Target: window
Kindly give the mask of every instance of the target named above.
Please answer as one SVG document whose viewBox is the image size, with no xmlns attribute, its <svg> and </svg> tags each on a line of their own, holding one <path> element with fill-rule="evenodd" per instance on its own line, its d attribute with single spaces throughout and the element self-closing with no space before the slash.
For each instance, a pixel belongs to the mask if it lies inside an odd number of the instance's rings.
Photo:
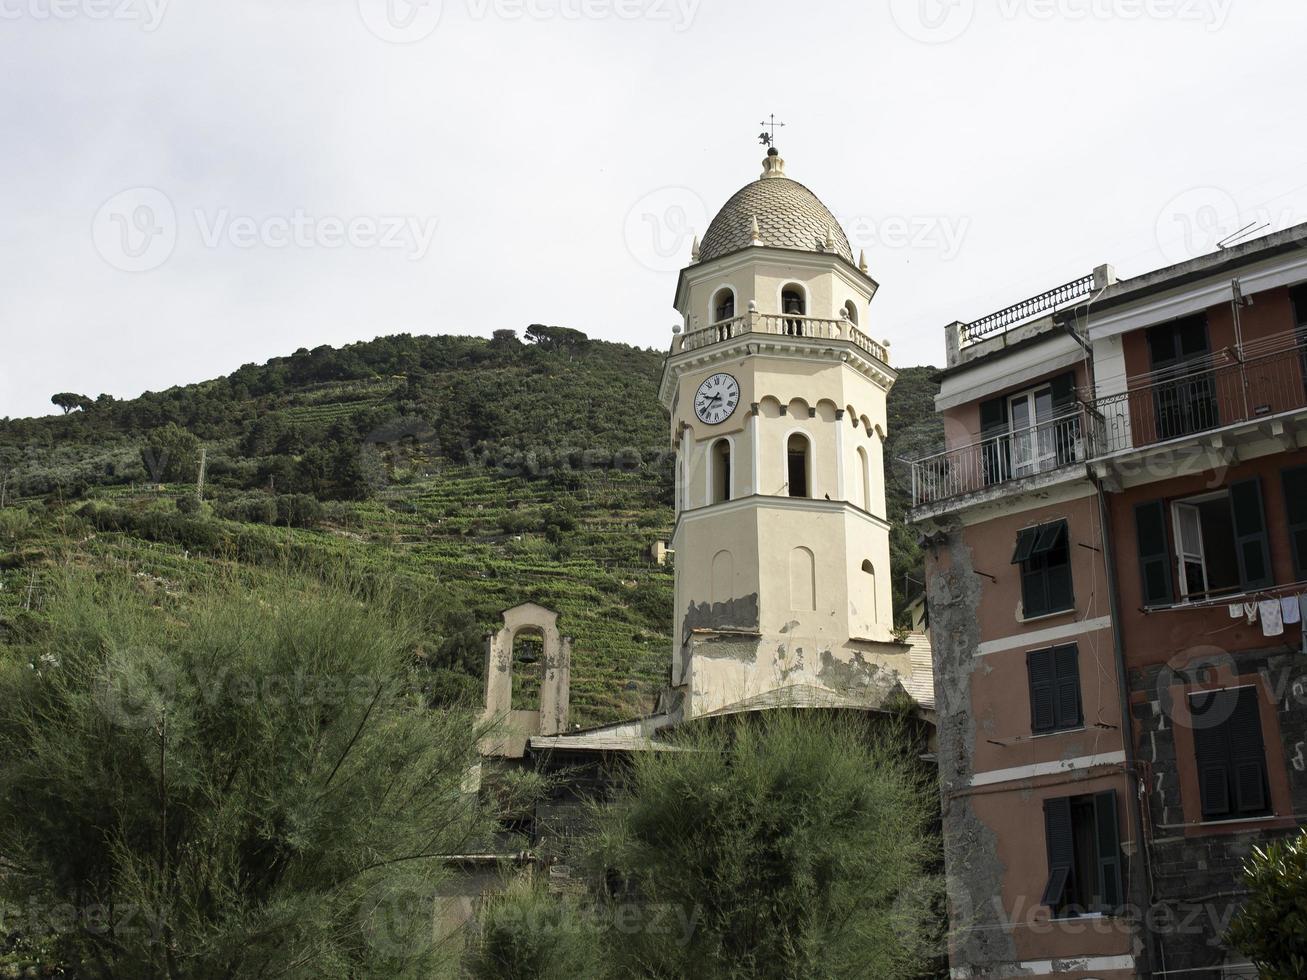
<svg viewBox="0 0 1307 980">
<path fill-rule="evenodd" d="M 714 504 L 726 502 L 732 499 L 732 465 L 732 447 L 728 439 L 720 439 L 713 444 L 710 455 L 711 471 L 710 475 L 711 487 L 710 503 Z"/>
<path fill-rule="evenodd" d="M 1023 617 L 1027 619 L 1068 610 L 1074 606 L 1070 568 L 1067 522 L 1063 520 L 1027 528 L 1019 532 L 1012 563 L 1021 566 Z"/>
<path fill-rule="evenodd" d="M 986 485 L 1046 471 L 1084 459 L 1079 413 L 1076 409 L 1074 372 L 1066 372 L 1033 389 L 983 402 L 980 406 L 983 478 Z"/>
<path fill-rule="evenodd" d="M 785 316 L 784 322 L 786 335 L 802 336 L 804 332 L 804 322 L 802 318 L 806 315 L 806 301 L 802 289 L 797 286 L 787 286 L 782 291 L 781 302 L 782 312 Z"/>
<path fill-rule="evenodd" d="M 861 565 L 861 569 L 864 574 L 868 576 L 872 610 L 872 622 L 879 622 L 878 607 L 878 600 L 874 564 L 869 560 L 864 560 Z"/>
<path fill-rule="evenodd" d="M 713 311 L 713 319 L 715 323 L 735 318 L 735 298 L 733 290 L 728 287 L 720 290 L 715 295 L 712 303 Z"/>
<path fill-rule="evenodd" d="M 1220 424 L 1218 407 L 1212 377 L 1203 373 L 1210 366 L 1208 356 L 1210 352 L 1206 314 L 1195 316 L 1149 328 L 1146 333 L 1151 368 L 1158 376 L 1154 392 L 1154 406 L 1158 439 L 1174 438 L 1215 427 Z"/>
<path fill-rule="evenodd" d="M 1196 600 L 1270 587 L 1274 582 L 1260 482 L 1257 478 L 1234 482 L 1226 490 L 1170 502 L 1155 501 L 1138 505 L 1135 510 L 1138 549 L 1145 606 L 1168 605 L 1176 601 L 1176 594 L 1185 599 Z"/>
<path fill-rule="evenodd" d="M 1083 722 L 1077 645 L 1072 644 L 1054 648 L 1030 652 L 1027 657 L 1030 692 L 1032 734 L 1042 734 L 1081 727 Z"/>
<path fill-rule="evenodd" d="M 854 301 L 850 300 L 844 304 L 843 311 L 845 318 L 854 326 L 858 326 L 858 317 L 857 306 Z"/>
<path fill-rule="evenodd" d="M 1049 907 L 1055 917 L 1064 918 L 1090 913 L 1111 913 L 1120 909 L 1123 901 L 1123 889 L 1116 796 L 1113 790 L 1090 795 L 1049 799 L 1044 802 L 1044 812 L 1049 875 L 1041 903 Z"/>
<path fill-rule="evenodd" d="M 868 455 L 863 447 L 858 447 L 857 452 L 859 467 L 859 473 L 861 485 L 861 493 L 860 506 L 870 513 L 871 507 L 870 468 Z"/>
<path fill-rule="evenodd" d="M 1299 467 L 1282 472 L 1282 478 L 1289 537 L 1296 581 L 1307 581 L 1307 467 Z M 1307 314 L 1306 306 L 1303 314 Z"/>
<path fill-rule="evenodd" d="M 1189 702 L 1203 821 L 1224 820 L 1269 815 L 1270 807 L 1266 761 L 1262 733 L 1258 692 L 1254 686 L 1233 689 L 1198 692 L 1190 695 Z"/>
<path fill-rule="evenodd" d="M 520 630 L 513 636 L 512 644 L 511 698 L 510 703 L 512 710 L 535 711 L 540 710 L 541 679 L 544 656 L 544 632 L 538 628 L 528 627 Z"/>
<path fill-rule="evenodd" d="M 810 497 L 810 489 L 809 442 L 805 436 L 795 433 L 790 436 L 787 443 L 787 471 L 788 493 L 790 497 Z"/>
</svg>

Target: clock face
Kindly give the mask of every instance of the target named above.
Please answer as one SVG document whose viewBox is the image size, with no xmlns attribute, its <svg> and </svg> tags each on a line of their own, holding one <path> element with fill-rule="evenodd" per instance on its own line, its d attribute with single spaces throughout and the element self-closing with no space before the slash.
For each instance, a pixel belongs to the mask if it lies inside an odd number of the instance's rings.
<svg viewBox="0 0 1307 980">
<path fill-rule="evenodd" d="M 730 418 L 739 403 L 740 395 L 739 383 L 733 376 L 726 374 L 715 374 L 704 381 L 697 391 L 694 401 L 696 414 L 701 421 L 713 425 L 719 424 Z"/>
</svg>

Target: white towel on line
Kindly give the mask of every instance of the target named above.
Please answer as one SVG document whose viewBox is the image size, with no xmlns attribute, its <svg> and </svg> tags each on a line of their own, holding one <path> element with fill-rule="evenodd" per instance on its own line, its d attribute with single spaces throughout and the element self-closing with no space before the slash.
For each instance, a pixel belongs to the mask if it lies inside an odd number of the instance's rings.
<svg viewBox="0 0 1307 980">
<path fill-rule="evenodd" d="M 1230 604 L 1228 608 L 1230 619 L 1240 619 L 1244 614 L 1244 609 L 1242 603 L 1236 603 L 1234 604 Z"/>
<path fill-rule="evenodd" d="M 1259 611 L 1262 624 L 1263 635 L 1267 637 L 1274 637 L 1283 635 L 1284 631 L 1283 618 L 1283 608 L 1279 600 L 1272 599 L 1260 602 Z"/>
<path fill-rule="evenodd" d="M 1301 620 L 1301 615 L 1299 597 L 1295 596 L 1289 596 L 1281 598 L 1283 624 L 1287 625 L 1298 624 Z"/>
</svg>

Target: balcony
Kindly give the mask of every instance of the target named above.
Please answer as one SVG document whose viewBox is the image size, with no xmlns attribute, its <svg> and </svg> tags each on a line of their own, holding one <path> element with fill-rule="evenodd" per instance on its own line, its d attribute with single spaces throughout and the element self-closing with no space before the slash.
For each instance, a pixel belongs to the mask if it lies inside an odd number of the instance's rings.
<svg viewBox="0 0 1307 980">
<path fill-rule="evenodd" d="M 1000 488 L 1010 482 L 1052 472 L 1087 460 L 1083 409 L 1078 405 L 1074 410 L 1037 424 L 911 461 L 913 507 L 928 505 L 964 495 Z"/>
<path fill-rule="evenodd" d="M 970 495 L 1019 489 L 1015 482 L 1061 471 L 1074 475 L 1076 465 L 1190 440 L 1223 430 L 1250 428 L 1276 417 L 1307 410 L 1307 328 L 1257 340 L 1159 372 L 1130 379 L 1127 391 L 1101 398 L 1028 429 L 1016 430 L 911 461 L 913 507 L 931 506 Z"/>
<path fill-rule="evenodd" d="M 860 331 L 846 319 L 825 319 L 805 316 L 751 313 L 720 321 L 706 328 L 689 333 L 677 339 L 673 346 L 673 353 L 694 351 L 751 334 L 845 341 L 851 342 L 871 356 L 888 365 L 889 357 L 887 349 Z"/>
<path fill-rule="evenodd" d="M 1307 347 L 1301 334 L 1289 334 L 1247 344 L 1238 350 L 1228 348 L 1187 367 L 1182 366 L 1134 381 L 1126 392 L 1097 400 L 1093 407 L 1096 417 L 1095 456 L 1104 456 L 1170 443 L 1238 424 L 1267 419 L 1307 407 Z"/>
</svg>

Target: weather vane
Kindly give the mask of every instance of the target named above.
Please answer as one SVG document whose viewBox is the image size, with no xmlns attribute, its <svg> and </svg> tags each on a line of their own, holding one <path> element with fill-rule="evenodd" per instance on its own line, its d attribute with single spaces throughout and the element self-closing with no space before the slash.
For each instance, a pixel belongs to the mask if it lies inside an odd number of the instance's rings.
<svg viewBox="0 0 1307 980">
<path fill-rule="evenodd" d="M 786 124 L 782 122 L 777 122 L 773 113 L 770 117 L 770 121 L 764 120 L 760 125 L 768 127 L 768 131 L 762 132 L 759 136 L 759 142 L 763 145 L 770 147 L 774 146 L 775 140 L 775 132 L 777 128 L 783 128 Z"/>
</svg>

